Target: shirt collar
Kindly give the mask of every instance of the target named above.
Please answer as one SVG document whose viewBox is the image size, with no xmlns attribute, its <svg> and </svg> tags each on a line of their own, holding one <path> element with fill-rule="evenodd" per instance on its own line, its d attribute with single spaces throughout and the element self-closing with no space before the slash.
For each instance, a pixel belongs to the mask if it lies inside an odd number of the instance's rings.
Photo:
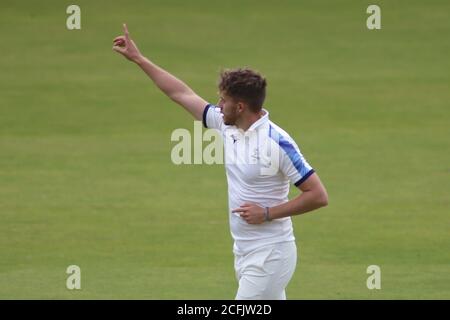
<svg viewBox="0 0 450 320">
<path fill-rule="evenodd" d="M 247 130 L 248 131 L 253 131 L 257 129 L 260 126 L 265 123 L 269 120 L 269 112 L 265 109 L 263 108 L 264 115 L 250 126 Z"/>
</svg>

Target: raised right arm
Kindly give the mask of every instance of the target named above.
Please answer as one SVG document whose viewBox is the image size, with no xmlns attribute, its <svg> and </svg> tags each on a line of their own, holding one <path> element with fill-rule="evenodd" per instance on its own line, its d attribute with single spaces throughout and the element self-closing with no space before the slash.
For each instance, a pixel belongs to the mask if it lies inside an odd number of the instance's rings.
<svg viewBox="0 0 450 320">
<path fill-rule="evenodd" d="M 165 70 L 158 66 L 142 55 L 132 39 L 130 37 L 126 26 L 124 23 L 124 36 L 119 36 L 114 39 L 114 43 L 113 50 L 120 53 L 129 60 L 137 64 L 152 80 L 158 87 L 162 91 L 172 100 L 182 106 L 193 115 L 196 120 L 202 120 L 203 112 L 207 104 L 205 100 L 199 96 L 188 86 L 182 81 Z"/>
</svg>

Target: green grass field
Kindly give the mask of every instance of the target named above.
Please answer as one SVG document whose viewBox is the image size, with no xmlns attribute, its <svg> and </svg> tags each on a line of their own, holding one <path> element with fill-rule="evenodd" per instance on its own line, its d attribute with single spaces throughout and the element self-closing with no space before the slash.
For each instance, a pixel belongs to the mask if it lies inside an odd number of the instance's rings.
<svg viewBox="0 0 450 320">
<path fill-rule="evenodd" d="M 173 165 L 170 158 L 172 130 L 180 127 L 194 131 L 192 118 L 155 88 L 142 71 L 111 50 L 113 38 L 121 33 L 124 21 L 144 55 L 182 79 L 207 100 L 216 102 L 218 73 L 222 68 L 248 66 L 260 71 L 268 78 L 268 95 L 265 105 L 274 121 L 292 135 L 327 187 L 331 204 L 322 210 L 293 218 L 300 258 L 296 273 L 287 290 L 288 299 L 450 299 L 450 71 L 450 3 L 446 1 L 184 1 L 129 1 L 117 3 L 80 0 L 82 30 L 66 30 L 66 9 L 72 2 L 2 0 L 0 7 L 0 31 L 2 42 L 0 79 L 0 299 L 233 299 L 237 288 L 233 267 L 232 242 L 228 227 L 226 182 L 223 165 Z M 366 29 L 366 7 L 374 2 L 381 7 L 382 30 Z M 81 268 L 81 290 L 66 289 L 66 268 L 73 263 Z M 366 289 L 367 267 L 373 264 L 381 266 L 381 290 Z"/>
</svg>

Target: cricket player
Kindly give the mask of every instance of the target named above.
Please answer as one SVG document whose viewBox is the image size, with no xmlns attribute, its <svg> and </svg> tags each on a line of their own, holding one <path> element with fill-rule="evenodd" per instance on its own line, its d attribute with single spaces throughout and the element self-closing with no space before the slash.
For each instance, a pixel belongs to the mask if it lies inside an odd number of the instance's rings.
<svg viewBox="0 0 450 320">
<path fill-rule="evenodd" d="M 237 69 L 223 71 L 220 76 L 219 91 L 220 99 L 217 105 L 208 103 L 180 80 L 155 64 L 141 54 L 124 24 L 124 34 L 113 39 L 113 50 L 139 66 L 168 97 L 191 113 L 195 119 L 202 121 L 205 127 L 218 130 L 223 138 L 225 165 L 228 185 L 230 230 L 234 241 L 233 249 L 236 275 L 239 285 L 235 299 L 247 299 L 282 300 L 286 299 L 285 289 L 295 270 L 297 261 L 297 250 L 294 237 L 291 216 L 305 213 L 327 205 L 328 195 L 317 174 L 304 158 L 298 146 L 286 132 L 269 120 L 269 112 L 263 108 L 266 92 L 266 80 L 258 73 L 249 69 Z M 290 184 L 293 184 L 302 192 L 292 200 L 288 199 Z"/>
</svg>

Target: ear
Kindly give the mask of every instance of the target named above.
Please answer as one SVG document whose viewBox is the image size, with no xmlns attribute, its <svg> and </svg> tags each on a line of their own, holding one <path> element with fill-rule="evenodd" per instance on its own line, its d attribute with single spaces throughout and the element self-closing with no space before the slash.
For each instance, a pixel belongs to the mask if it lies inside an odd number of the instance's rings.
<svg viewBox="0 0 450 320">
<path fill-rule="evenodd" d="M 239 112 L 241 112 L 245 111 L 246 107 L 245 103 L 241 102 L 238 102 L 237 104 L 237 108 Z"/>
</svg>

